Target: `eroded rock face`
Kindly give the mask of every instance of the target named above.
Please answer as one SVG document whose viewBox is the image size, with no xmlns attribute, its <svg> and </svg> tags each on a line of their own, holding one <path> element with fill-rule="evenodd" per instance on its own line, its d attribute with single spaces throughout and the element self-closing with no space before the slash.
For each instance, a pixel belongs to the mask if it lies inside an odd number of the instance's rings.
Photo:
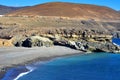
<svg viewBox="0 0 120 80">
<path fill-rule="evenodd" d="M 82 51 L 85 51 L 86 52 L 88 48 L 86 44 L 88 43 L 83 43 L 79 41 L 73 41 L 67 40 L 69 41 L 65 40 L 61 40 L 63 41 L 54 41 L 54 45 L 56 45 L 65 46 L 70 48 L 75 49 Z"/>
<path fill-rule="evenodd" d="M 44 46 L 49 47 L 55 45 L 63 46 L 68 47 L 73 49 L 77 49 L 78 50 L 88 52 L 86 51 L 97 52 L 115 52 L 120 51 L 120 47 L 113 44 L 112 43 L 112 42 L 103 37 L 102 39 L 98 39 L 100 37 L 97 37 L 97 39 L 92 38 L 88 37 L 90 38 L 86 37 L 79 39 L 81 40 L 73 38 L 69 38 L 61 37 L 61 38 L 57 36 L 58 37 L 53 36 L 55 37 L 51 36 L 51 39 L 49 35 L 49 37 L 33 36 L 28 37 L 24 38 L 23 38 L 19 36 L 19 39 L 17 38 L 18 36 L 15 38 L 13 38 L 9 40 L 1 39 L 0 40 L 0 45 L 1 47 L 6 46 L 12 46 L 14 45 L 18 47 L 39 47 Z M 87 39 L 84 39 L 85 38 Z M 74 39 L 76 40 L 73 40 Z"/>
<path fill-rule="evenodd" d="M 96 52 L 113 52 L 120 51 L 120 48 L 119 47 L 115 45 L 110 42 L 90 42 L 86 41 L 82 40 L 84 41 L 55 41 L 54 43 L 55 45 L 59 45 L 68 47 L 79 50 L 87 52 L 87 51 Z"/>
<path fill-rule="evenodd" d="M 36 36 L 32 36 L 27 38 L 23 41 L 19 42 L 18 42 L 14 45 L 18 46 L 29 47 L 39 47 L 44 46 L 48 47 L 53 45 L 52 41 L 49 39 L 44 37 Z"/>
<path fill-rule="evenodd" d="M 115 52 L 120 50 L 118 46 L 115 45 L 110 42 L 101 43 L 99 42 L 87 42 L 88 50 L 92 51 L 93 52 Z"/>
<path fill-rule="evenodd" d="M 6 47 L 15 46 L 12 44 L 12 40 L 0 39 L 0 47 Z"/>
</svg>

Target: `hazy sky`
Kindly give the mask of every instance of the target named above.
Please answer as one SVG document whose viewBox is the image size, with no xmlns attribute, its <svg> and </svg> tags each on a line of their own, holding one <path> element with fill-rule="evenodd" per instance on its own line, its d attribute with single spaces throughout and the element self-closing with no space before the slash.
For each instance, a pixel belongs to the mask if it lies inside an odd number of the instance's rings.
<svg viewBox="0 0 120 80">
<path fill-rule="evenodd" d="M 91 4 L 99 5 L 103 6 L 107 6 L 117 10 L 120 10 L 120 0 L 0 0 L 0 4 L 2 5 L 13 6 L 33 6 L 31 5 L 41 4 L 47 2 L 69 2 L 78 3 Z"/>
</svg>

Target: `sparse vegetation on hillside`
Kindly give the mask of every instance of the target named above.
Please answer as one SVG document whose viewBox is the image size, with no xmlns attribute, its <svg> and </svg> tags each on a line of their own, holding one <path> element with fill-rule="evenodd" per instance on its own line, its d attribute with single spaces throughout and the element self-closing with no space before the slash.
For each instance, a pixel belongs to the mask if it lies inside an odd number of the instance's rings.
<svg viewBox="0 0 120 80">
<path fill-rule="evenodd" d="M 51 33 L 56 34 L 60 34 L 64 33 L 69 34 L 73 33 L 75 34 L 79 34 L 86 30 L 92 34 L 95 32 L 96 33 L 109 33 L 110 30 L 114 31 L 118 29 L 119 29 L 119 27 L 120 23 L 118 22 L 107 22 L 97 21 L 83 20 L 67 19 L 63 19 L 59 18 L 55 19 L 51 19 L 50 17 L 44 17 L 40 18 L 32 17 L 0 17 L 0 28 L 1 26 L 0 32 L 0 36 L 5 36 L 3 35 L 9 36 L 13 36 L 19 34 L 17 35 L 21 34 L 25 35 L 38 34 L 49 34 L 47 33 L 53 34 Z M 8 33 L 9 31 L 9 35 Z"/>
<path fill-rule="evenodd" d="M 98 20 L 102 19 L 107 20 L 111 19 L 109 20 L 119 19 L 120 21 L 120 14 L 116 11 L 112 9 L 107 7 L 94 5 L 82 4 L 67 3 L 61 2 L 51 2 L 53 3 L 48 3 L 32 6 L 33 7 L 24 8 L 20 10 L 18 10 L 14 12 L 8 14 L 6 15 L 13 16 L 56 16 L 69 17 L 87 19 L 94 19 Z"/>
</svg>

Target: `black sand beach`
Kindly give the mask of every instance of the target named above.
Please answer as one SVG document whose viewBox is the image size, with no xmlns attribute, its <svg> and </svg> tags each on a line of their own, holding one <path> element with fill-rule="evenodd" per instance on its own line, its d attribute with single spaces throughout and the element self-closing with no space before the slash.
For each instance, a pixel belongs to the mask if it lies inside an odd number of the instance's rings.
<svg viewBox="0 0 120 80">
<path fill-rule="evenodd" d="M 73 55 L 82 54 L 83 52 L 69 48 L 61 46 L 54 46 L 52 47 L 42 47 L 26 48 L 20 47 L 18 48 L 14 47 L 10 47 L 0 48 L 0 71 L 1 69 L 0 74 L 0 79 L 2 79 L 7 71 L 8 70 L 14 67 L 15 67 L 28 64 L 38 61 L 46 61 L 57 57 L 68 56 Z"/>
</svg>

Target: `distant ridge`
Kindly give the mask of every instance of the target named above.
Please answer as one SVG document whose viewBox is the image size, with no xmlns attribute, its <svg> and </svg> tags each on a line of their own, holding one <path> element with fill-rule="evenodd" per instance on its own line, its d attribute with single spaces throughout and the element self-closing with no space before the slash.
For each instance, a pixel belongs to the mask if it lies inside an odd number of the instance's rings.
<svg viewBox="0 0 120 80">
<path fill-rule="evenodd" d="M 119 12 L 107 7 L 94 5 L 84 4 L 67 3 L 61 2 L 52 2 L 50 3 L 46 3 L 38 5 L 36 5 L 31 7 L 25 8 L 12 12 L 9 14 L 6 15 L 11 16 L 20 16 L 24 15 L 31 16 L 56 16 L 71 17 L 81 18 L 88 19 L 120 19 L 120 14 L 118 13 Z"/>
<path fill-rule="evenodd" d="M 1 5 L 0 6 L 0 15 L 3 15 L 11 12 L 22 8 L 26 8 L 24 7 L 12 7 Z"/>
</svg>

